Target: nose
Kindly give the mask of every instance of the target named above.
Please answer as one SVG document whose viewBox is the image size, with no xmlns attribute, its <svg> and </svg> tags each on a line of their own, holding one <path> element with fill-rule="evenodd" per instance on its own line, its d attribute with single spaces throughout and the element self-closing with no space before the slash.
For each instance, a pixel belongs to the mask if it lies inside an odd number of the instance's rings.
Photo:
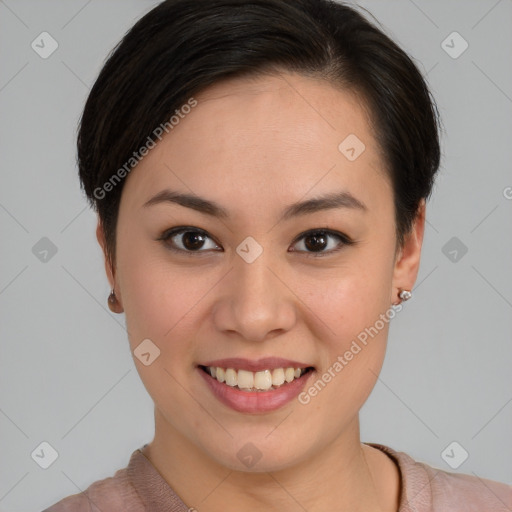
<svg viewBox="0 0 512 512">
<path fill-rule="evenodd" d="M 286 277 L 280 267 L 269 259 L 265 251 L 254 261 L 249 263 L 237 255 L 234 260 L 233 267 L 221 284 L 222 290 L 214 310 L 214 322 L 217 328 L 225 334 L 233 337 L 235 332 L 243 340 L 255 342 L 261 342 L 283 334 L 292 328 L 296 321 L 296 308 L 294 303 L 293 284 L 286 282 Z"/>
</svg>

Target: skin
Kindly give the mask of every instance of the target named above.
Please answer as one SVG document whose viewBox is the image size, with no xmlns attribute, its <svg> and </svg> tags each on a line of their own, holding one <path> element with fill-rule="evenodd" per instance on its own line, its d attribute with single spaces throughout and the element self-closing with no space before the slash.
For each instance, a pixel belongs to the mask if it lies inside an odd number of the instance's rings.
<svg viewBox="0 0 512 512">
<path fill-rule="evenodd" d="M 401 481 L 397 467 L 387 455 L 360 442 L 359 411 L 375 385 L 385 354 L 389 323 L 305 406 L 295 399 L 277 411 L 253 414 L 239 413 L 221 404 L 206 386 L 196 365 L 215 358 L 276 356 L 301 361 L 316 368 L 308 387 L 342 355 L 361 331 L 370 326 L 397 301 L 398 288 L 411 290 L 418 273 L 425 218 L 424 201 L 402 248 L 396 252 L 393 194 L 366 112 L 357 96 L 320 80 L 286 72 L 270 76 L 225 80 L 194 96 L 199 104 L 130 172 L 122 192 L 116 238 L 116 261 L 113 269 L 105 256 L 106 272 L 118 298 L 120 311 L 124 310 L 132 353 L 146 337 L 159 347 L 161 354 L 149 367 L 133 357 L 138 372 L 155 405 L 155 437 L 143 452 L 186 504 L 204 512 L 278 510 L 397 511 Z M 367 212 L 349 208 L 329 209 L 278 222 L 285 205 L 345 189 L 367 206 Z M 215 201 L 231 212 L 228 219 L 218 219 L 173 203 L 143 207 L 144 203 L 166 187 Z M 183 249 L 182 234 L 166 242 L 157 240 L 165 230 L 178 226 L 192 226 L 208 232 L 200 254 L 182 255 L 168 250 L 173 241 Z M 334 235 L 317 258 L 300 233 L 321 228 L 335 229 L 357 242 L 328 253 L 341 243 Z M 356 134 L 367 148 L 355 161 L 349 161 L 337 147 L 350 134 Z M 249 264 L 236 253 L 236 248 L 249 235 L 263 247 L 262 255 Z M 247 469 L 237 457 L 238 450 L 251 441 L 263 456 L 255 466 Z M 102 225 L 98 223 L 97 237 L 106 254 Z"/>
</svg>

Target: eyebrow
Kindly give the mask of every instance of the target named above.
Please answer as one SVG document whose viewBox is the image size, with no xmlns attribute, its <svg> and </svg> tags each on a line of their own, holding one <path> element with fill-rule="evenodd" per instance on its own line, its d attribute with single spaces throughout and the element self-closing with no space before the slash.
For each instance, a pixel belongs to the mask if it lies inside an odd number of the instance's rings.
<svg viewBox="0 0 512 512">
<path fill-rule="evenodd" d="M 347 191 L 340 191 L 304 201 L 291 204 L 284 210 L 281 216 L 280 221 L 303 215 L 336 208 L 348 208 L 367 212 L 368 209 L 366 205 Z M 144 208 L 157 204 L 168 203 L 177 204 L 217 218 L 226 219 L 230 217 L 229 211 L 213 201 L 194 195 L 165 189 L 160 192 L 143 204 Z"/>
</svg>

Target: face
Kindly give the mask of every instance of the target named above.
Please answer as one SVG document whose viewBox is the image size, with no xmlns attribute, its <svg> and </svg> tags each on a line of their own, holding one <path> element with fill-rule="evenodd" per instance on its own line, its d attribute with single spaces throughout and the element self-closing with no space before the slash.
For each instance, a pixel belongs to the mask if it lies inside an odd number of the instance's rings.
<svg viewBox="0 0 512 512">
<path fill-rule="evenodd" d="M 274 470 L 294 465 L 355 432 L 359 411 L 374 386 L 383 361 L 390 318 L 397 314 L 390 306 L 396 299 L 397 287 L 411 289 L 416 276 L 422 232 L 421 224 L 405 250 L 396 256 L 393 194 L 367 115 L 357 97 L 318 80 L 290 74 L 224 81 L 195 96 L 197 103 L 128 175 L 122 192 L 117 229 L 115 284 L 117 297 L 124 308 L 132 353 L 144 352 L 147 365 L 133 357 L 141 378 L 155 403 L 156 413 L 164 427 L 156 434 L 178 438 L 215 464 L 250 472 L 249 457 L 261 457 L 257 470 Z"/>
</svg>

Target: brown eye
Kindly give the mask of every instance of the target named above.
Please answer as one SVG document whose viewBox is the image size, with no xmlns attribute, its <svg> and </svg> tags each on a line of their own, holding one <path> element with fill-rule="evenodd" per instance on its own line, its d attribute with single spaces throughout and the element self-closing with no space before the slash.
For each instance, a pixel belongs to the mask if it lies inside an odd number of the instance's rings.
<svg viewBox="0 0 512 512">
<path fill-rule="evenodd" d="M 180 252 L 187 252 L 191 253 L 196 252 L 204 252 L 218 247 L 214 242 L 212 246 L 208 247 L 208 240 L 213 240 L 205 232 L 196 228 L 189 228 L 183 227 L 181 228 L 176 228 L 166 231 L 158 240 L 162 240 L 169 249 Z"/>
<path fill-rule="evenodd" d="M 206 237 L 201 233 L 187 231 L 182 234 L 182 245 L 188 250 L 196 250 L 201 249 L 204 244 Z"/>
<path fill-rule="evenodd" d="M 205 231 L 197 228 L 189 227 L 177 227 L 165 231 L 159 239 L 165 244 L 166 248 L 179 253 L 191 255 L 195 253 L 202 253 L 213 250 L 216 251 L 222 250 Z M 337 252 L 347 245 L 351 245 L 356 243 L 344 234 L 325 229 L 318 229 L 309 231 L 300 235 L 296 240 L 295 245 L 299 245 L 299 249 L 295 249 L 291 252 L 303 252 L 310 256 L 325 256 Z"/>
<path fill-rule="evenodd" d="M 296 250 L 292 252 L 305 252 L 313 256 L 321 256 L 330 254 L 338 251 L 346 245 L 352 245 L 354 242 L 345 235 L 328 230 L 315 230 L 302 234 L 297 241 L 300 248 Z M 338 239 L 338 242 L 332 241 L 334 239 Z"/>
</svg>

